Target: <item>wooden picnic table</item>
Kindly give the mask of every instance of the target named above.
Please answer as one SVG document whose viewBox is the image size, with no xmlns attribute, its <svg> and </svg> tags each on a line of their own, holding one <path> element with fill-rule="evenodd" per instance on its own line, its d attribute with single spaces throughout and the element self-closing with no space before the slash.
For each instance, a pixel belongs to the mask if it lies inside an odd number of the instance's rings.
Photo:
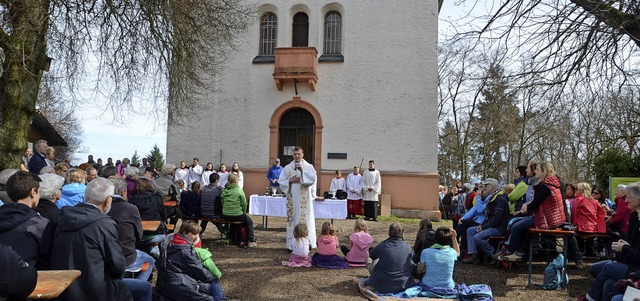
<svg viewBox="0 0 640 301">
<path fill-rule="evenodd" d="M 57 297 L 75 280 L 82 274 L 79 270 L 49 270 L 47 271 L 38 271 L 37 282 L 35 289 L 29 296 L 28 299 L 52 299 Z"/>
<path fill-rule="evenodd" d="M 144 231 L 156 231 L 160 225 L 161 223 L 161 221 L 142 221 L 143 232 Z"/>
</svg>

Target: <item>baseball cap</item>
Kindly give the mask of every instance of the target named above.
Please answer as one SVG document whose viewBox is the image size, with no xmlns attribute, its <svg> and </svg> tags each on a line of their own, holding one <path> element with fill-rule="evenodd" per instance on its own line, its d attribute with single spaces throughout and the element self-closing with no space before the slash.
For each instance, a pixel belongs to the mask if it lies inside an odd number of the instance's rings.
<svg viewBox="0 0 640 301">
<path fill-rule="evenodd" d="M 487 178 L 480 184 L 485 185 L 491 185 L 495 187 L 496 188 L 498 188 L 499 184 L 499 182 L 494 178 Z"/>
</svg>

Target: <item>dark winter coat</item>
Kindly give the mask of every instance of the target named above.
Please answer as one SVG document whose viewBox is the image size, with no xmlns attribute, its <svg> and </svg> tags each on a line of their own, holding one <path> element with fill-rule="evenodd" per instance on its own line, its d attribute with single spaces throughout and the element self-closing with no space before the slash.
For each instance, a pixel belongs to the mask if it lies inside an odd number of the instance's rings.
<svg viewBox="0 0 640 301">
<path fill-rule="evenodd" d="M 190 300 L 211 301 L 215 299 L 210 295 L 210 285 L 214 278 L 212 274 L 204 268 L 192 244 L 188 242 L 178 233 L 167 236 L 160 245 L 161 252 L 160 257 L 156 264 L 158 272 L 156 287 L 157 293 L 167 300 Z"/>
<path fill-rule="evenodd" d="M 34 266 L 39 269 L 48 269 L 49 265 L 52 238 L 54 229 L 49 220 L 39 215 L 35 210 L 24 204 L 15 202 L 4 205 L 0 207 L 0 243 L 7 245 L 13 248 L 30 266 Z"/>
<path fill-rule="evenodd" d="M 125 260 L 118 238 L 116 222 L 91 204 L 83 203 L 72 207 L 68 206 L 63 208 L 54 237 L 52 252 L 51 269 L 66 270 L 73 269 L 81 271 L 82 275 L 66 289 L 61 296 L 60 300 L 76 301 L 84 301 L 133 300 L 126 285 L 121 281 L 126 267 Z"/>
<path fill-rule="evenodd" d="M 482 225 L 482 229 L 495 228 L 499 230 L 501 234 L 505 232 L 510 218 L 509 203 L 508 195 L 501 191 L 494 195 L 491 199 L 485 208 L 485 212 L 486 218 Z"/>
<path fill-rule="evenodd" d="M 132 195 L 128 200 L 129 203 L 134 205 L 139 209 L 140 218 L 144 221 L 167 221 L 166 213 L 164 207 L 164 203 L 162 199 L 162 196 L 156 193 L 146 192 L 145 193 Z M 163 223 L 156 232 L 158 234 L 165 234 L 166 230 Z M 144 232 L 146 234 L 152 232 Z"/>
<path fill-rule="evenodd" d="M 55 203 L 49 200 L 45 199 L 40 199 L 38 205 L 35 209 L 40 215 L 48 219 L 50 222 L 54 232 L 56 227 L 61 211 L 55 204 Z M 52 234 L 53 236 L 53 231 Z"/>
<path fill-rule="evenodd" d="M 28 165 L 29 172 L 38 175 L 43 167 L 47 166 L 47 163 L 45 159 L 45 156 L 37 152 L 35 152 L 35 153 L 31 158 Z"/>
<path fill-rule="evenodd" d="M 211 218 L 220 217 L 222 214 L 222 200 L 221 202 L 222 187 L 218 186 L 214 186 L 214 184 L 211 184 L 204 187 L 202 191 L 201 200 L 201 215 L 204 217 Z"/>
<path fill-rule="evenodd" d="M 638 212 L 634 211 L 631 215 L 628 226 L 628 231 L 625 240 L 630 244 L 623 247 L 621 253 L 617 254 L 616 260 L 629 266 L 627 274 L 634 271 L 640 269 L 640 222 Z"/>
<path fill-rule="evenodd" d="M 114 195 L 112 203 L 111 209 L 107 214 L 116 221 L 117 225 L 118 238 L 126 260 L 126 267 L 130 266 L 136 259 L 136 251 L 135 247 L 136 241 L 141 241 L 143 232 L 140 215 L 137 207 L 129 203 L 120 197 Z"/>
<path fill-rule="evenodd" d="M 368 280 L 367 285 L 371 286 L 377 291 L 381 293 L 398 293 L 414 285 L 415 282 L 412 273 L 412 261 L 413 251 L 406 241 L 401 238 L 389 238 L 376 246 L 370 253 L 371 260 L 380 259 L 374 267 Z"/>
<path fill-rule="evenodd" d="M 12 300 L 24 300 L 35 288 L 37 280 L 37 272 L 36 268 L 28 264 L 9 246 L 0 243 L 0 300 L 6 300 L 5 298 Z"/>
<path fill-rule="evenodd" d="M 201 196 L 199 193 L 192 191 L 186 191 L 186 190 L 182 192 L 180 205 L 179 205 L 181 213 L 184 218 L 196 218 L 201 217 Z"/>
</svg>

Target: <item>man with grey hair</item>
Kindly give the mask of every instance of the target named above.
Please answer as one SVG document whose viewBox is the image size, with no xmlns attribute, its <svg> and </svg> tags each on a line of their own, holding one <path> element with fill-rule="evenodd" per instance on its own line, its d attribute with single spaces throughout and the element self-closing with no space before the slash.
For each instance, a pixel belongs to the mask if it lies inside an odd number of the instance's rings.
<svg viewBox="0 0 640 301">
<path fill-rule="evenodd" d="M 173 164 L 168 163 L 163 165 L 160 176 L 156 178 L 152 179 L 152 181 L 154 184 L 156 192 L 163 196 L 163 201 L 170 201 L 168 200 L 179 201 L 180 199 L 180 193 L 178 187 L 174 182 L 174 174 L 177 167 Z M 166 211 L 166 215 L 170 220 L 170 224 L 175 224 L 179 216 L 179 212 L 175 209 L 178 207 L 165 207 Z"/>
<path fill-rule="evenodd" d="M 107 214 L 117 222 L 118 237 L 126 262 L 127 270 L 134 271 L 139 270 L 145 262 L 149 262 L 150 266 L 147 270 L 138 274 L 136 279 L 147 280 L 152 272 L 155 261 L 149 254 L 135 249 L 136 241 L 141 241 L 143 232 L 141 219 L 138 208 L 134 205 L 126 202 L 127 183 L 121 178 L 117 177 L 113 177 L 109 180 L 113 183 L 115 192 L 112 196 L 113 199 L 111 209 Z"/>
<path fill-rule="evenodd" d="M 0 172 L 0 205 L 13 202 L 12 201 L 11 199 L 8 195 L 6 191 L 6 184 L 9 178 L 19 170 L 15 169 L 6 169 L 1 171 Z"/>
<path fill-rule="evenodd" d="M 50 222 L 55 228 L 61 212 L 59 208 L 54 204 L 61 197 L 61 189 L 64 183 L 64 178 L 61 177 L 54 173 L 49 173 L 47 174 L 43 174 L 39 176 L 41 180 L 40 185 L 40 201 L 35 209 L 42 216 L 50 220 Z"/>
<path fill-rule="evenodd" d="M 42 168 L 40 172 L 40 175 L 47 174 L 55 174 L 55 169 L 53 167 L 49 166 L 46 166 Z"/>
<path fill-rule="evenodd" d="M 86 172 L 87 174 L 86 178 L 87 184 L 98 177 L 98 172 L 96 168 L 92 166 L 86 169 Z"/>
<path fill-rule="evenodd" d="M 29 161 L 28 168 L 29 172 L 33 173 L 37 175 L 39 174 L 41 169 L 45 166 L 47 166 L 46 157 L 45 153 L 48 146 L 47 141 L 43 140 L 38 140 L 35 144 L 35 155 L 34 153 Z"/>
<path fill-rule="evenodd" d="M 132 299 L 128 288 L 122 280 L 126 266 L 126 261 L 119 242 L 116 221 L 106 215 L 111 208 L 114 185 L 108 179 L 98 178 L 88 183 L 85 193 L 85 202 L 74 206 L 67 206 L 63 208 L 54 239 L 52 250 L 51 269 L 62 270 L 78 270 L 82 272 L 81 276 L 68 287 L 61 295 L 62 300 L 128 300 Z"/>
<path fill-rule="evenodd" d="M 399 223 L 394 221 L 389 228 L 389 238 L 377 245 L 370 253 L 370 258 L 374 263 L 368 263 L 368 267 L 371 275 L 366 281 L 367 286 L 372 287 L 372 291 L 377 291 L 381 293 L 398 293 L 414 285 L 415 282 L 412 274 L 413 266 L 412 259 L 413 253 L 412 249 L 409 245 L 403 238 L 404 227 Z"/>
</svg>

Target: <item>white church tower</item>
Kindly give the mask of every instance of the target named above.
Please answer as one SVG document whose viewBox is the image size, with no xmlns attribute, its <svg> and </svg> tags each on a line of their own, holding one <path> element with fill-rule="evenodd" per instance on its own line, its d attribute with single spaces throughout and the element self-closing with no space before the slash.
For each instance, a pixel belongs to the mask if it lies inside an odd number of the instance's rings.
<svg viewBox="0 0 640 301">
<path fill-rule="evenodd" d="M 199 157 L 202 165 L 212 161 L 216 169 L 221 161 L 229 168 L 233 162 L 238 162 L 244 174 L 244 189 L 246 194 L 263 193 L 268 185 L 266 172 L 274 158 L 280 158 L 283 166 L 292 160 L 291 151 L 293 146 L 303 146 L 306 161 L 314 165 L 319 174 L 318 195 L 328 189 L 335 170 L 341 169 L 345 177 L 356 165 L 366 169 L 368 160 L 374 160 L 382 175 L 382 192 L 386 201 L 390 198 L 393 214 L 408 217 L 438 217 L 437 130 L 437 1 L 413 0 L 391 1 L 369 0 L 330 1 L 326 0 L 274 0 L 261 2 L 252 26 L 241 39 L 240 46 L 216 80 L 216 87 L 193 95 L 203 95 L 198 110 L 190 117 L 191 127 L 169 125 L 167 148 L 167 162 L 174 163 Z"/>
</svg>

